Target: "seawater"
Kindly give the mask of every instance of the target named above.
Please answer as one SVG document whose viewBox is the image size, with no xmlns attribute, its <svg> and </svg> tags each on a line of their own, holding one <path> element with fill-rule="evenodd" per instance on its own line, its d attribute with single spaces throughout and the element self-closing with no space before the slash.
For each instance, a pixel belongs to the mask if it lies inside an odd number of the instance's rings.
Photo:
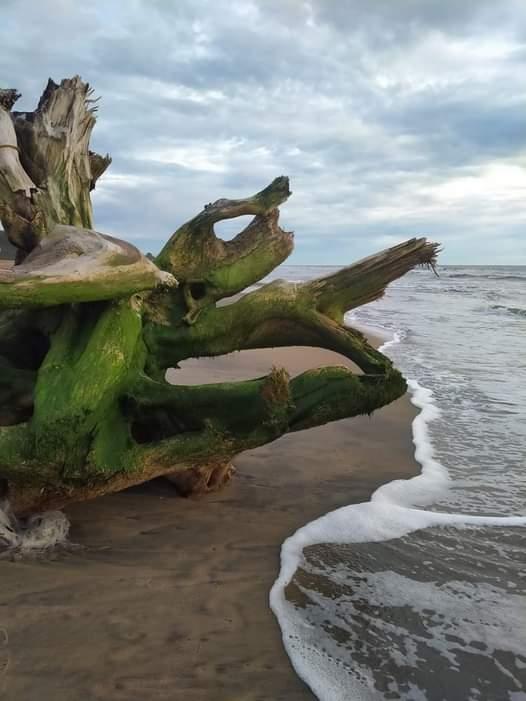
<svg viewBox="0 0 526 701">
<path fill-rule="evenodd" d="M 297 672 L 321 701 L 399 699 L 439 701 L 526 701 L 526 276 L 526 267 L 443 266 L 436 277 L 428 271 L 416 270 L 390 286 L 382 299 L 346 315 L 347 324 L 383 329 L 391 339 L 382 347 L 408 379 L 411 400 L 421 411 L 412 424 L 415 455 L 423 470 L 416 478 L 388 483 L 376 491 L 369 502 L 338 509 L 301 528 L 282 545 L 281 570 L 269 598 L 282 630 L 284 645 Z M 277 276 L 298 282 L 332 272 L 335 268 L 282 266 Z"/>
</svg>

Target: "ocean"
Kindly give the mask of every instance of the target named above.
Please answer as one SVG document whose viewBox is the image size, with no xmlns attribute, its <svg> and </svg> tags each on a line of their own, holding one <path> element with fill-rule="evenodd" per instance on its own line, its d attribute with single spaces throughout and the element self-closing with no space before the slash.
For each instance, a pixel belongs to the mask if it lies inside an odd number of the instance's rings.
<svg viewBox="0 0 526 701">
<path fill-rule="evenodd" d="M 282 545 L 281 570 L 269 598 L 281 628 L 285 647 L 297 672 L 321 701 L 398 699 L 438 701 L 526 701 L 526 419 L 526 267 L 441 266 L 437 277 L 427 270 L 415 270 L 391 285 L 383 299 L 347 314 L 347 324 L 383 331 L 388 339 L 382 348 L 408 379 L 411 400 L 420 410 L 412 426 L 416 457 L 422 473 L 411 480 L 398 480 L 378 488 L 369 502 L 341 508 L 299 529 Z M 301 281 L 333 272 L 337 268 L 281 266 L 273 277 Z"/>
</svg>

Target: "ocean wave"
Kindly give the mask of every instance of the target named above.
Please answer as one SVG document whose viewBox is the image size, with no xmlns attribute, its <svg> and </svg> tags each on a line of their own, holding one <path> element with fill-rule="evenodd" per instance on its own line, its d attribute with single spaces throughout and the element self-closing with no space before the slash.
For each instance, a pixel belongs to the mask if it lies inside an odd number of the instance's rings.
<svg viewBox="0 0 526 701">
<path fill-rule="evenodd" d="M 424 288 L 419 291 L 421 295 L 423 293 L 427 295 L 441 295 L 445 293 L 452 293 L 466 295 L 472 295 L 480 290 L 477 285 L 470 285 L 466 284 L 462 286 L 444 286 L 443 284 L 439 286 Z"/>
<path fill-rule="evenodd" d="M 303 616 L 285 594 L 298 572 L 309 572 L 310 562 L 304 551 L 307 547 L 332 545 L 345 546 L 363 543 L 387 543 L 435 527 L 442 529 L 459 529 L 489 527 L 526 527 L 526 516 L 489 516 L 433 511 L 422 508 L 447 495 L 452 482 L 448 470 L 436 459 L 428 426 L 441 415 L 431 390 L 421 386 L 416 380 L 408 380 L 412 403 L 421 410 L 412 423 L 415 457 L 422 467 L 420 474 L 408 480 L 394 480 L 378 488 L 367 502 L 346 506 L 331 512 L 303 526 L 283 543 L 281 553 L 281 569 L 270 593 L 270 606 L 280 624 L 285 648 L 297 673 L 321 701 L 342 701 L 385 698 L 374 686 L 374 667 L 360 665 L 360 651 L 363 646 L 360 629 L 346 632 L 358 647 L 351 643 L 344 661 L 337 643 L 331 648 L 331 626 L 344 626 L 342 609 L 333 617 L 324 608 L 326 602 L 320 594 L 322 624 L 319 628 Z M 393 597 L 399 590 L 395 585 L 392 591 L 388 588 L 377 602 L 376 584 L 365 582 L 357 602 L 344 595 L 341 606 L 353 609 L 359 625 L 365 625 L 372 615 L 383 637 L 392 635 L 389 622 L 384 627 L 378 615 L 390 590 Z M 410 585 L 420 588 L 426 614 L 431 616 L 437 588 L 393 571 L 392 575 L 405 583 L 402 591 Z M 350 560 L 339 570 L 336 581 L 341 584 L 341 577 L 354 577 Z M 296 586 L 314 605 L 318 594 L 309 587 L 302 589 L 301 583 Z M 414 631 L 405 636 L 400 627 L 397 634 L 409 647 L 414 646 Z M 318 636 L 324 629 L 329 635 L 328 647 L 317 643 Z M 380 350 L 400 342 L 402 335 L 398 332 Z M 455 599 L 456 594 L 450 599 L 457 602 L 457 609 L 464 615 L 462 597 Z M 482 601 L 492 599 L 473 587 L 473 596 L 480 596 Z M 414 688 L 415 694 L 406 698 L 421 698 L 422 689 Z M 354 579 L 353 591 L 363 580 Z M 424 569 L 431 565 L 423 556 Z M 410 596 L 404 605 L 411 606 Z"/>
<path fill-rule="evenodd" d="M 507 275 L 491 274 L 469 273 L 449 273 L 446 271 L 441 271 L 441 275 L 447 278 L 466 279 L 466 278 L 475 279 L 502 280 L 513 280 L 526 281 L 526 274 L 511 274 Z"/>
<path fill-rule="evenodd" d="M 500 311 L 517 316 L 526 317 L 526 309 L 517 307 L 511 307 L 504 305 L 491 305 L 490 309 L 501 312 Z"/>
<path fill-rule="evenodd" d="M 438 293 L 446 292 L 445 293 L 451 292 L 453 293 L 466 294 L 472 294 L 472 292 L 474 288 L 472 287 L 447 287 L 437 290 Z"/>
</svg>

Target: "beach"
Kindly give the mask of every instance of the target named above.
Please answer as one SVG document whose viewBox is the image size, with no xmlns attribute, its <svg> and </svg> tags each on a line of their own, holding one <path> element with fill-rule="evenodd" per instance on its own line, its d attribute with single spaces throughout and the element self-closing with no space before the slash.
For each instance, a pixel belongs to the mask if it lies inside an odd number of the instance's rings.
<svg viewBox="0 0 526 701">
<path fill-rule="evenodd" d="M 121 493 L 70 506 L 66 511 L 72 525 L 70 540 L 82 547 L 41 559 L 0 562 L 2 589 L 0 620 L 0 696 L 7 701 L 112 701 L 157 700 L 242 701 L 274 700 L 301 701 L 315 698 L 294 672 L 282 646 L 280 629 L 268 605 L 269 591 L 279 571 L 280 546 L 298 527 L 336 507 L 367 500 L 376 488 L 392 479 L 409 477 L 420 471 L 413 454 L 411 424 L 416 412 L 406 396 L 371 416 L 348 419 L 283 437 L 276 442 L 241 455 L 234 462 L 238 474 L 224 490 L 198 499 L 181 499 L 163 478 Z M 326 364 L 351 364 L 332 352 L 309 348 L 238 352 L 221 358 L 189 361 L 168 376 L 172 382 L 197 383 L 261 376 L 274 365 L 286 367 L 291 374 Z"/>
</svg>

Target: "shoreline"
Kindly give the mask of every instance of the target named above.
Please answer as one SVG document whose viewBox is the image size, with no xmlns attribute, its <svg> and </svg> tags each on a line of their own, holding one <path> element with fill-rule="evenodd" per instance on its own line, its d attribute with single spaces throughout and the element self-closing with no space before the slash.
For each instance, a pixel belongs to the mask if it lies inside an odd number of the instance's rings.
<svg viewBox="0 0 526 701">
<path fill-rule="evenodd" d="M 1 562 L 4 607 L 0 623 L 9 635 L 7 647 L 0 647 L 0 661 L 8 653 L 9 666 L 0 679 L 0 690 L 6 700 L 47 701 L 51 699 L 129 701 L 144 699 L 217 701 L 305 701 L 315 698 L 295 673 L 282 645 L 281 632 L 268 603 L 269 591 L 278 574 L 281 543 L 300 526 L 340 506 L 368 500 L 375 489 L 386 482 L 415 475 L 421 470 L 415 460 L 410 426 L 416 412 L 407 395 L 372 415 L 345 420 L 286 436 L 273 443 L 242 454 L 234 462 L 238 472 L 230 485 L 220 492 L 197 499 L 180 499 L 162 478 L 125 492 L 74 505 L 65 510 L 72 523 L 71 540 L 85 548 L 42 561 Z M 334 353 L 314 348 L 246 351 L 218 358 L 187 361 L 169 375 L 181 383 L 217 381 L 264 375 L 274 364 L 286 367 L 292 375 L 325 364 L 352 364 Z"/>
</svg>

